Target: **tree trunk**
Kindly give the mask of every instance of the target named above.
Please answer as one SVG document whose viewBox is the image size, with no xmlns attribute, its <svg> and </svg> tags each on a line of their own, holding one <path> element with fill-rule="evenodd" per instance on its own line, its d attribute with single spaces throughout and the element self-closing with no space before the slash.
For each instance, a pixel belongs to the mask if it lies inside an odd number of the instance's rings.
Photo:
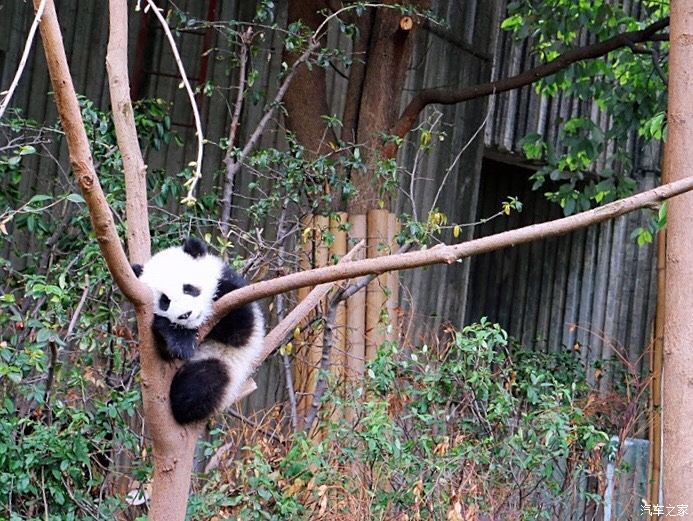
<svg viewBox="0 0 693 521">
<path fill-rule="evenodd" d="M 286 123 L 289 129 L 295 133 L 298 142 L 306 148 L 310 154 L 319 154 L 327 149 L 327 142 L 335 140 L 333 130 L 327 128 L 322 116 L 330 114 L 327 101 L 327 91 L 326 72 L 325 68 L 314 65 L 309 67 L 304 63 L 297 70 L 292 83 L 285 96 L 285 102 L 287 109 Z M 291 0 L 288 6 L 288 23 L 291 24 L 300 20 L 314 32 L 321 24 L 326 17 L 320 12 L 326 8 L 323 0 Z M 285 60 L 291 67 L 298 57 L 298 53 L 285 53 Z M 322 46 L 326 45 L 327 39 L 326 35 L 321 41 Z"/>
<path fill-rule="evenodd" d="M 691 209 L 693 205 L 693 194 L 688 193 L 670 202 L 666 238 L 666 273 L 663 384 L 664 423 L 663 440 L 664 451 L 663 472 L 664 504 L 671 505 L 693 505 L 693 431 L 690 427 L 690 421 L 693 416 L 693 228 L 691 224 Z M 691 175 L 690 166 L 693 162 L 693 85 L 689 71 L 693 64 L 693 0 L 672 0 L 670 32 L 668 129 L 667 150 L 664 160 L 665 179 L 675 181 Z"/>
<path fill-rule="evenodd" d="M 368 36 L 367 54 L 362 58 L 367 61 L 362 79 L 358 69 L 353 81 L 361 83 L 360 104 L 358 111 L 355 137 L 357 142 L 366 144 L 364 155 L 368 168 L 364 171 L 352 172 L 352 182 L 358 190 L 358 196 L 348 201 L 348 212 L 355 215 L 366 214 L 368 209 L 381 207 L 391 209 L 391 198 L 380 193 L 382 183 L 375 178 L 375 163 L 380 159 L 379 155 L 383 141 L 382 133 L 393 127 L 397 119 L 408 67 L 415 39 L 416 26 L 409 23 L 412 19 L 402 16 L 398 10 L 381 8 L 373 12 L 373 21 Z"/>
<path fill-rule="evenodd" d="M 359 28 L 358 34 L 353 44 L 354 61 L 350 69 L 343 120 L 342 139 L 364 145 L 362 153 L 368 167 L 365 171 L 351 171 L 351 181 L 360 193 L 348 202 L 349 214 L 365 214 L 368 209 L 391 206 L 391 201 L 380 194 L 381 182 L 374 179 L 375 169 L 383 141 L 382 133 L 393 127 L 398 118 L 401 99 L 417 27 L 412 18 L 402 15 L 399 10 L 381 7 L 368 9 L 362 16 L 354 20 Z M 326 142 L 333 139 L 332 130 L 327 128 L 321 116 L 329 114 L 324 69 L 314 66 L 310 70 L 303 65 L 298 71 L 286 97 L 288 129 L 296 133 L 299 142 L 312 152 L 324 151 Z M 289 2 L 288 17 L 290 23 L 300 19 L 315 30 L 325 18 L 319 11 L 324 8 L 324 2 L 319 0 L 293 0 Z M 355 16 L 352 12 L 345 16 Z M 289 55 L 286 60 L 291 63 Z"/>
</svg>

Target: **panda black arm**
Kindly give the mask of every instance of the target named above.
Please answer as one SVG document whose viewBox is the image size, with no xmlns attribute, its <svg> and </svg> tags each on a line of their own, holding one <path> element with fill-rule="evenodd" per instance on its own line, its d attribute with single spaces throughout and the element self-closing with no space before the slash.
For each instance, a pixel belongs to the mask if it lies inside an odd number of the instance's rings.
<svg viewBox="0 0 693 521">
<path fill-rule="evenodd" d="M 164 317 L 155 314 L 153 321 L 152 327 L 155 334 L 157 347 L 162 358 L 169 360 L 172 359 L 180 359 L 185 360 L 191 358 L 197 345 L 197 329 L 188 329 L 174 325 L 171 321 Z"/>
<path fill-rule="evenodd" d="M 253 332 L 257 318 L 256 313 L 260 313 L 257 309 L 257 304 L 252 303 L 244 305 L 239 308 L 233 310 L 223 317 L 219 321 L 208 335 L 209 338 L 234 347 L 244 347 Z M 244 278 L 239 275 L 227 266 L 225 266 L 218 282 L 217 290 L 214 296 L 214 301 L 234 290 L 246 286 L 247 284 Z"/>
</svg>

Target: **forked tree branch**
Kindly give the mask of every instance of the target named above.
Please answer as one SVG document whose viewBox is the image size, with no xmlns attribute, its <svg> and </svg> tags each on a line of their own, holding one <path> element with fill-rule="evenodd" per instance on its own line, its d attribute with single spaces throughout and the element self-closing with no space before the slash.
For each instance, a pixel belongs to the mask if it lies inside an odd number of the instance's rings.
<svg viewBox="0 0 693 521">
<path fill-rule="evenodd" d="M 652 41 L 655 34 L 669 25 L 669 18 L 665 17 L 641 30 L 622 33 L 601 42 L 570 49 L 559 56 L 555 59 L 514 76 L 486 83 L 458 88 L 435 88 L 425 89 L 417 93 L 405 108 L 396 124 L 390 133 L 403 138 L 412 128 L 420 113 L 430 104 L 455 104 L 527 86 L 558 72 L 577 62 L 604 56 L 615 50 L 625 47 L 631 47 L 633 44 Z M 386 157 L 393 157 L 398 147 L 393 143 L 389 143 L 384 146 L 383 152 Z"/>
<path fill-rule="evenodd" d="M 128 299 L 137 306 L 147 306 L 151 301 L 151 293 L 135 276 L 126 257 L 115 227 L 110 208 L 106 200 L 95 171 L 88 140 L 81 116 L 81 112 L 72 81 L 53 0 L 47 0 L 40 23 L 40 28 L 45 54 L 60 120 L 64 129 L 69 152 L 70 161 L 79 187 L 89 209 L 92 225 L 102 253 L 115 282 Z M 34 7 L 37 11 L 41 5 L 41 0 L 34 0 Z"/>
</svg>

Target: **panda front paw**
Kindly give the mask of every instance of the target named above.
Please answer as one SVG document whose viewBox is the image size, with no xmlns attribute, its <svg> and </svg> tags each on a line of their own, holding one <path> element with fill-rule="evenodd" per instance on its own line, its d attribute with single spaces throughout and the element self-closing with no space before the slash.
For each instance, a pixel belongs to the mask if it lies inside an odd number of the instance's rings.
<svg viewBox="0 0 693 521">
<path fill-rule="evenodd" d="M 192 337 L 184 336 L 179 336 L 170 340 L 167 344 L 168 350 L 172 358 L 184 360 L 190 359 L 192 357 L 197 346 L 195 333 Z"/>
<path fill-rule="evenodd" d="M 157 345 L 161 354 L 164 359 L 177 359 L 186 360 L 192 357 L 197 347 L 197 330 L 182 328 L 171 323 L 167 318 L 155 315 L 153 322 L 153 329 L 157 338 Z"/>
</svg>

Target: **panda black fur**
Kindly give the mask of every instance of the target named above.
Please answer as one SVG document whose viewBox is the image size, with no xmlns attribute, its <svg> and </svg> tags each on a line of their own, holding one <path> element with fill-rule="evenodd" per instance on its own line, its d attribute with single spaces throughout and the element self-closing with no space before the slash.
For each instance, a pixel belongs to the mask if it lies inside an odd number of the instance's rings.
<svg viewBox="0 0 693 521">
<path fill-rule="evenodd" d="M 219 321 L 201 344 L 197 346 L 197 330 L 211 314 L 214 301 L 233 290 L 246 285 L 246 281 L 227 266 L 221 258 L 208 253 L 204 243 L 194 238 L 188 238 L 182 247 L 172 247 L 157 253 L 146 264 L 132 266 L 136 274 L 152 291 L 154 300 L 153 328 L 158 352 L 166 360 L 180 359 L 186 361 L 174 375 L 169 394 L 173 415 L 177 422 L 184 425 L 205 419 L 231 405 L 230 401 L 250 376 L 263 344 L 264 334 L 264 319 L 257 303 L 247 304 L 230 312 Z"/>
</svg>

